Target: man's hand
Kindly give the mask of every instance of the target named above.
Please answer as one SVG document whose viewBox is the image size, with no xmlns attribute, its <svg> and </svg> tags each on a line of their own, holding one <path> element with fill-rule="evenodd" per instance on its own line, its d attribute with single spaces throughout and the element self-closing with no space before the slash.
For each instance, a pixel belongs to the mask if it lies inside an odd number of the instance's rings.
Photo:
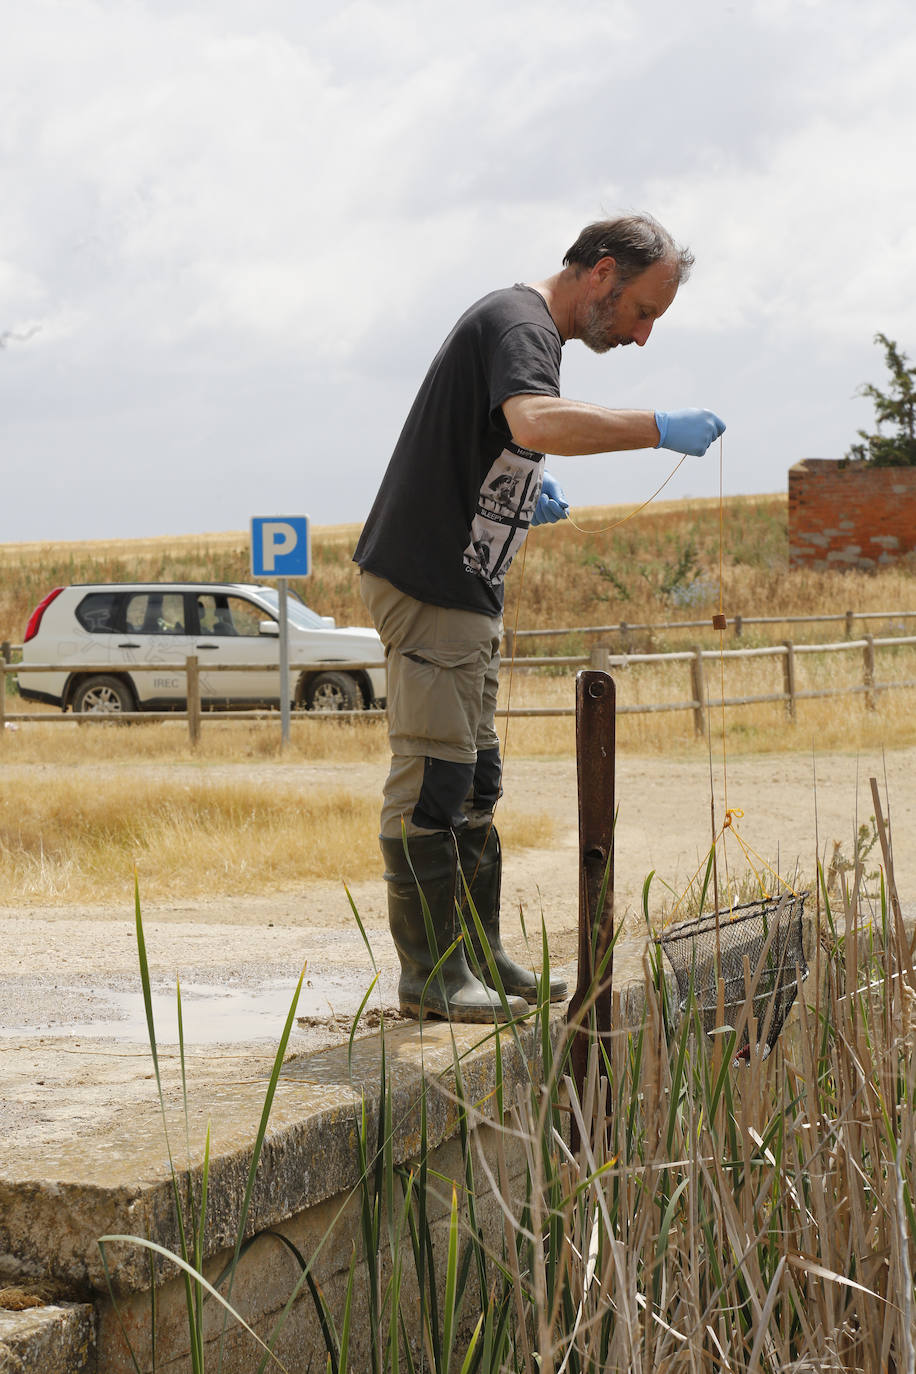
<svg viewBox="0 0 916 1374">
<path fill-rule="evenodd" d="M 532 526 L 548 523 L 552 523 L 567 518 L 568 502 L 560 485 L 555 478 L 545 471 L 543 477 L 540 493 L 531 522 Z"/>
<path fill-rule="evenodd" d="M 709 447 L 725 430 L 725 423 L 713 412 L 701 409 L 686 409 L 668 413 L 659 411 L 654 412 L 660 438 L 656 448 L 665 448 L 679 453 L 700 456 L 706 453 Z"/>
</svg>

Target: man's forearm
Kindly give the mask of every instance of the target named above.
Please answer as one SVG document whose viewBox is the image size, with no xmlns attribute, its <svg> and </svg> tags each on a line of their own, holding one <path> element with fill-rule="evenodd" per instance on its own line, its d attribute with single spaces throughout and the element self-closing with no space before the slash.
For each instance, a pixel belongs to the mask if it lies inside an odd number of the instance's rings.
<svg viewBox="0 0 916 1374">
<path fill-rule="evenodd" d="M 660 440 L 653 410 L 614 410 L 588 403 L 541 395 L 520 395 L 507 399 L 502 408 L 514 440 L 523 447 L 555 455 L 568 456 L 656 447 Z"/>
</svg>

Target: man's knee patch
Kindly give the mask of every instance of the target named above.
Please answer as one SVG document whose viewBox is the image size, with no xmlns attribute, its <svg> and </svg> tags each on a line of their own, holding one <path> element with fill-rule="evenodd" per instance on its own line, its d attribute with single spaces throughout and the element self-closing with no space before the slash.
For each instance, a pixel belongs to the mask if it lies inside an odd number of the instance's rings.
<svg viewBox="0 0 916 1374">
<path fill-rule="evenodd" d="M 415 825 L 429 829 L 456 829 L 465 824 L 463 805 L 474 783 L 475 765 L 428 757 L 425 761 L 422 787 L 411 818 Z"/>
<path fill-rule="evenodd" d="M 473 805 L 475 810 L 484 811 L 492 811 L 501 795 L 501 762 L 499 746 L 479 751 L 473 777 Z"/>
</svg>

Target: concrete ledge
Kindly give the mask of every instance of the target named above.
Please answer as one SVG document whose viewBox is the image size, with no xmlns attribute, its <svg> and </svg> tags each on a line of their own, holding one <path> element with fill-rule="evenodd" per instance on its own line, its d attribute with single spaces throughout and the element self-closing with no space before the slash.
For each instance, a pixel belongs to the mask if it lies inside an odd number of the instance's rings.
<svg viewBox="0 0 916 1374">
<path fill-rule="evenodd" d="M 107 1233 L 145 1236 L 176 1252 L 180 1243 L 162 1118 L 155 1100 L 142 1118 L 126 1121 L 104 1135 L 90 1135 L 38 1160 L 0 1167 L 0 1271 L 13 1278 L 52 1277 L 69 1285 L 78 1297 L 108 1291 L 97 1238 Z M 358 1127 L 364 1108 L 371 1135 L 377 1128 L 382 1072 L 382 1040 L 373 1036 L 355 1041 L 351 1060 L 346 1047 L 303 1056 L 285 1064 L 272 1111 L 248 1218 L 248 1234 L 258 1233 L 352 1187 L 358 1181 Z M 457 1056 L 466 1098 L 480 1104 L 483 1115 L 496 1115 L 497 1065 L 492 1027 L 434 1024 L 393 1027 L 385 1033 L 384 1050 L 394 1126 L 392 1153 L 396 1164 L 415 1158 L 419 1147 L 421 1087 L 427 1084 L 427 1140 L 432 1149 L 455 1134 L 458 1127 L 454 1067 Z M 183 1197 L 191 1186 L 199 1193 L 207 1123 L 211 1123 L 211 1153 L 205 1253 L 211 1256 L 233 1246 L 267 1080 L 238 1083 L 205 1103 L 191 1103 L 189 1165 L 183 1114 L 177 1104 L 169 1108 L 166 1119 Z M 538 1027 L 527 1024 L 500 1034 L 503 1086 L 507 1098 L 541 1072 Z M 108 1257 L 116 1294 L 147 1289 L 150 1279 L 148 1257 L 140 1247 L 110 1246 Z M 564 1013 L 555 1013 L 551 1025 L 555 1041 L 563 1034 Z"/>
<path fill-rule="evenodd" d="M 369 1141 L 377 1138 L 380 1111 L 387 1091 L 393 1164 L 410 1167 L 420 1156 L 420 1102 L 425 1089 L 430 1174 L 428 1204 L 433 1247 L 445 1246 L 453 1181 L 462 1195 L 465 1166 L 460 1143 L 456 1072 L 461 1074 L 461 1096 L 476 1110 L 475 1148 L 524 1199 L 526 1150 L 513 1131 L 501 1131 L 501 1114 L 542 1080 L 541 1023 L 533 1017 L 516 1029 L 403 1023 L 344 1047 L 291 1058 L 283 1067 L 252 1197 L 246 1234 L 259 1237 L 239 1266 L 232 1300 L 262 1338 L 268 1337 L 300 1275 L 295 1259 L 278 1234 L 315 1262 L 313 1273 L 335 1311 L 340 1312 L 351 1255 L 360 1250 L 358 1139 L 364 1117 Z M 42 1374 L 125 1374 L 152 1368 L 149 1257 L 138 1245 L 109 1245 L 107 1252 L 117 1306 L 109 1298 L 97 1238 L 108 1233 L 148 1237 L 172 1251 L 180 1250 L 169 1159 L 153 1081 L 148 1106 L 139 1116 L 44 1152 L 40 1158 L 0 1163 L 0 1272 L 21 1280 L 52 1277 L 95 1304 L 51 1307 L 7 1315 L 8 1337 L 0 1318 L 0 1374 L 42 1370 Z M 191 1090 L 188 1144 L 179 1094 L 173 1090 L 165 1116 L 183 1197 L 199 1192 L 208 1120 L 212 1143 L 203 1271 L 212 1283 L 231 1255 L 268 1079 L 246 1079 L 240 1067 L 240 1080 L 197 1103 Z M 188 1367 L 184 1283 L 173 1265 L 163 1262 L 156 1269 L 157 1370 L 183 1374 Z M 645 1006 L 647 939 L 618 943 L 614 965 L 615 1023 L 621 1033 L 640 1024 Z M 324 1367 L 326 1354 L 308 1289 L 302 1289 L 276 1350 L 293 1368 Z M 475 1189 L 477 1216 L 490 1242 L 498 1251 L 505 1221 L 499 1203 L 481 1176 Z M 252 1337 L 229 1324 L 224 1353 L 223 1374 L 251 1374 Z M 353 1316 L 352 1367 L 369 1367 L 369 1343 L 376 1339 L 359 1296 Z M 212 1302 L 206 1310 L 205 1339 L 214 1350 L 223 1329 L 222 1311 Z M 548 1033 L 555 1048 L 566 1034 L 565 1006 L 552 1011 Z M 676 1007 L 676 984 L 665 959 L 664 974 Z M 812 948 L 813 920 L 806 918 L 806 951 Z"/>
<path fill-rule="evenodd" d="M 0 1310 L 0 1374 L 96 1374 L 96 1315 L 92 1305 L 64 1303 L 16 1312 Z"/>
</svg>

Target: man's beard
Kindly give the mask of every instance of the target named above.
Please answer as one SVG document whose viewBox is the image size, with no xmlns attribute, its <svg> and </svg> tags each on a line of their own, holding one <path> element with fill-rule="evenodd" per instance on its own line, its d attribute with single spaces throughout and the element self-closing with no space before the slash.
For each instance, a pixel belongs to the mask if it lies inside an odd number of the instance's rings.
<svg viewBox="0 0 916 1374">
<path fill-rule="evenodd" d="M 619 284 L 608 296 L 599 301 L 592 302 L 588 307 L 584 322 L 578 337 L 592 351 L 601 354 L 618 345 L 625 346 L 633 342 L 632 337 L 616 333 L 614 329 L 617 303 L 625 287 Z"/>
</svg>

